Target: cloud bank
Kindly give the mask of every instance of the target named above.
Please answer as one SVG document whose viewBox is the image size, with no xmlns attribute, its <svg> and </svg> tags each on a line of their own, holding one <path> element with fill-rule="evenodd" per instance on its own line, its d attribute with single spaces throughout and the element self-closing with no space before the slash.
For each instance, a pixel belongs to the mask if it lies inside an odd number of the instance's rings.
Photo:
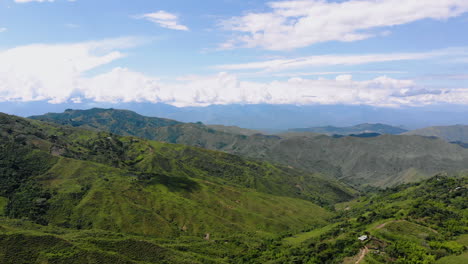
<svg viewBox="0 0 468 264">
<path fill-rule="evenodd" d="M 404 105 L 414 106 L 441 103 L 468 104 L 468 88 L 448 89 L 436 89 L 422 87 L 412 80 L 399 80 L 383 76 L 369 80 L 353 80 L 352 75 L 340 75 L 332 79 L 316 79 L 294 78 L 284 81 L 258 82 L 240 80 L 235 74 L 224 72 L 208 76 L 188 76 L 172 82 L 162 82 L 157 77 L 151 76 L 125 68 L 117 67 L 97 75 L 90 76 L 90 71 L 115 61 L 125 56 L 124 50 L 138 44 L 139 40 L 131 38 L 123 38 L 91 42 L 53 45 L 38 44 L 18 47 L 0 51 L 0 101 L 33 101 L 46 100 L 51 103 L 78 102 L 85 100 L 100 102 L 160 102 L 180 106 L 199 106 L 215 104 L 232 104 L 236 103 L 251 104 L 339 104 L 385 106 L 393 107 Z"/>
<path fill-rule="evenodd" d="M 386 28 L 410 23 L 424 19 L 443 20 L 459 16 L 468 11 L 468 1 L 464 0 L 364 0 L 352 0 L 341 2 L 334 2 L 322 0 L 296 0 L 292 1 L 279 1 L 267 3 L 271 11 L 262 13 L 254 12 L 222 21 L 221 26 L 226 30 L 236 32 L 237 36 L 222 44 L 221 47 L 226 49 L 240 47 L 246 47 L 251 48 L 258 47 L 269 50 L 289 50 L 308 46 L 317 43 L 331 41 L 349 42 L 367 39 L 379 35 L 387 35 L 389 30 L 381 31 Z"/>
</svg>

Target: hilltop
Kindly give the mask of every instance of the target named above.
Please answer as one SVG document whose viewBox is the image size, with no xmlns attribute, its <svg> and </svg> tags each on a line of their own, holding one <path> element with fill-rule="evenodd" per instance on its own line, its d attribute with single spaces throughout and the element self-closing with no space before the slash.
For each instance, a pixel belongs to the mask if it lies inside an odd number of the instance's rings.
<svg viewBox="0 0 468 264">
<path fill-rule="evenodd" d="M 161 127 L 177 125 L 183 123 L 177 121 L 163 118 L 145 117 L 134 112 L 125 110 L 106 109 L 95 108 L 87 110 L 76 110 L 68 109 L 62 113 L 51 113 L 41 116 L 32 116 L 31 119 L 38 119 L 49 122 L 53 122 L 62 125 L 69 125 L 75 127 L 82 127 L 88 129 L 99 131 L 108 131 L 112 133 L 127 136 L 136 136 L 144 138 L 149 136 L 153 133 L 153 129 Z"/>
</svg>

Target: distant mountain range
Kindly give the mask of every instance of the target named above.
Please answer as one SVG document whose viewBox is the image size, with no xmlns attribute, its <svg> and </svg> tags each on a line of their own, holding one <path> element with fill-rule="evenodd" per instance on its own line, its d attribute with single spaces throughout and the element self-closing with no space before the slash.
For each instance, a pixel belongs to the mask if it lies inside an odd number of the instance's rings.
<svg viewBox="0 0 468 264">
<path fill-rule="evenodd" d="M 358 105 L 289 105 L 247 104 L 213 105 L 202 107 L 178 107 L 161 103 L 122 103 L 99 103 L 101 108 L 127 109 L 148 116 L 154 116 L 172 119 L 184 122 L 196 122 L 200 121 L 206 124 L 215 124 L 253 129 L 275 133 L 293 128 L 319 127 L 328 125 L 341 127 L 364 123 L 382 123 L 412 129 L 438 125 L 444 125 L 463 124 L 467 123 L 466 114 L 468 110 L 468 106 L 444 105 L 437 105 L 393 108 Z M 84 101 L 80 103 L 71 103 L 51 104 L 46 101 L 22 102 L 0 102 L 0 108 L 3 112 L 25 117 L 50 112 L 62 112 L 69 108 L 78 109 L 89 109 L 97 105 L 93 102 Z"/>
<path fill-rule="evenodd" d="M 449 142 L 453 142 L 468 143 L 468 126 L 464 125 L 455 125 L 453 126 L 442 126 L 430 127 L 409 131 L 404 134 L 409 135 L 417 135 L 429 137 L 437 137 L 445 140 Z"/>
<path fill-rule="evenodd" d="M 361 134 L 368 133 L 389 134 L 396 135 L 401 134 L 408 131 L 408 130 L 398 127 L 382 124 L 370 124 L 366 123 L 364 124 L 360 124 L 355 126 L 345 127 L 337 127 L 333 126 L 317 127 L 303 128 L 291 129 L 288 131 L 297 132 L 310 132 L 323 134 L 330 135 L 342 135 Z"/>
<path fill-rule="evenodd" d="M 339 179 L 360 187 L 366 186 L 383 187 L 391 186 L 399 183 L 412 182 L 429 177 L 438 172 L 455 172 L 468 169 L 468 150 L 439 139 L 418 136 L 400 135 L 387 135 L 368 137 L 333 137 L 307 132 L 292 132 L 284 134 L 274 135 L 252 134 L 254 135 L 238 134 L 231 130 L 224 130 L 220 127 L 213 128 L 199 123 L 182 123 L 165 119 L 143 117 L 125 110 L 103 109 L 94 109 L 77 111 L 69 110 L 62 114 L 52 114 L 30 117 L 38 120 L 94 129 L 116 133 L 122 135 L 130 135 L 148 139 L 212 149 L 252 158 L 264 160 L 315 173 L 320 173 L 332 179 Z M 359 126 L 363 128 L 380 128 L 380 132 L 385 131 L 398 131 L 398 128 L 378 124 Z M 147 127 L 142 120 L 150 120 Z M 127 120 L 133 116 L 136 120 Z M 81 120 L 89 120 L 81 124 Z"/>
</svg>

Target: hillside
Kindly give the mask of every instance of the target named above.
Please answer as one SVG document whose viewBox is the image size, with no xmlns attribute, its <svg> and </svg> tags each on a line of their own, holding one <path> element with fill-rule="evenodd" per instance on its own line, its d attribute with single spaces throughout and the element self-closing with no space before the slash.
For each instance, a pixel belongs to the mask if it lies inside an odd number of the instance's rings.
<svg viewBox="0 0 468 264">
<path fill-rule="evenodd" d="M 333 224 L 307 232 L 285 237 L 268 250 L 261 253 L 258 263 L 341 263 L 349 264 L 362 263 L 446 263 L 463 264 L 468 260 L 468 177 L 457 179 L 439 175 L 428 180 L 415 184 L 404 185 L 367 195 L 354 201 L 337 206 L 340 215 L 335 220 Z M 363 241 L 358 240 L 360 236 L 365 236 Z"/>
<path fill-rule="evenodd" d="M 445 140 L 449 142 L 457 142 L 468 143 L 468 126 L 460 125 L 456 125 L 454 126 L 442 126 L 430 127 L 409 131 L 404 134 L 409 135 L 417 135 L 429 137 L 437 137 Z"/>
<path fill-rule="evenodd" d="M 343 185 L 316 175 L 220 152 L 185 146 L 152 141 L 31 120 L 0 114 L 0 184 L 0 262 L 8 264 L 26 263 L 281 263 L 355 263 L 361 259 L 361 263 L 448 263 L 464 263 L 466 256 L 468 181 L 467 177 L 451 178 L 440 175 L 420 183 L 413 183 L 364 195 L 350 202 L 355 193 Z M 309 137 L 329 146 L 334 144 L 320 139 L 353 141 L 370 139 L 348 137 L 336 139 L 330 137 L 313 135 Z M 444 146 L 457 147 L 440 140 L 435 140 Z M 368 239 L 362 242 L 357 237 L 367 234 Z M 254 136 L 274 140 L 278 137 Z M 403 141 L 410 136 L 397 136 Z M 423 137 L 415 137 L 420 140 L 428 140 Z"/>
<path fill-rule="evenodd" d="M 143 134 L 138 131 L 129 131 L 129 133 L 152 140 L 188 145 L 226 152 L 247 157 L 264 160 L 315 173 L 320 173 L 330 178 L 343 180 L 358 187 L 370 186 L 377 187 L 386 187 L 401 183 L 413 182 L 430 177 L 438 172 L 453 172 L 468 169 L 468 150 L 438 139 L 416 136 L 387 135 L 368 137 L 331 137 L 308 132 L 292 132 L 276 135 L 268 135 L 256 134 L 249 136 L 218 131 L 202 124 L 190 123 L 183 123 L 174 125 L 144 129 L 147 133 Z M 66 115 L 54 114 L 55 119 L 51 119 L 46 116 L 38 116 L 33 118 L 47 121 L 64 120 Z M 77 111 L 77 115 L 93 115 L 85 111 Z M 107 131 L 113 130 L 103 125 L 102 130 Z M 120 119 L 119 123 L 125 124 L 125 119 Z M 101 110 L 111 112 L 118 110 Z M 93 122 L 92 127 L 98 127 Z M 88 125 L 83 124 L 85 129 Z"/>
<path fill-rule="evenodd" d="M 378 137 L 366 138 L 350 137 L 336 138 L 312 135 L 284 138 L 266 147 L 265 144 L 252 140 L 242 149 L 238 148 L 232 149 L 232 153 L 262 158 L 280 163 L 286 161 L 290 166 L 310 171 L 317 171 L 327 175 L 332 175 L 339 179 L 358 186 L 386 187 L 408 182 L 415 182 L 431 176 L 439 172 L 454 172 L 468 169 L 468 154 L 467 150 L 455 145 L 447 143 L 443 140 L 427 138 L 416 136 L 406 136 L 384 135 Z"/>
<path fill-rule="evenodd" d="M 195 236 L 187 235 L 165 239 L 153 236 L 107 231 L 96 229 L 91 230 L 37 225 L 25 220 L 16 220 L 0 218 L 0 262 L 5 264 L 28 263 L 61 263 L 65 264 L 84 263 L 238 263 L 440 263 L 464 264 L 468 258 L 468 220 L 467 216 L 468 192 L 468 177 L 455 179 L 444 176 L 437 176 L 421 183 L 400 186 L 364 196 L 356 200 L 336 205 L 337 211 L 327 225 L 319 226 L 311 226 L 302 232 L 292 232 L 268 235 L 257 233 L 230 233 L 221 238 L 214 236 L 208 240 Z M 357 238 L 364 235 L 368 237 L 362 242 Z"/>
<path fill-rule="evenodd" d="M 388 134 L 392 134 L 394 135 L 401 134 L 408 131 L 401 128 L 388 125 L 384 124 L 372 124 L 366 123 L 364 124 L 360 124 L 355 126 L 345 127 L 337 127 L 333 126 L 317 127 L 303 128 L 291 129 L 288 131 L 295 132 L 310 132 L 323 134 L 330 135 L 343 135 L 358 134 L 369 133 Z"/>
<path fill-rule="evenodd" d="M 317 205 L 330 206 L 334 203 L 352 198 L 354 192 L 340 183 L 328 180 L 320 176 L 287 168 L 277 167 L 267 163 L 253 161 L 225 153 L 128 137 L 122 137 L 106 133 L 48 124 L 0 114 L 1 153 L 1 177 L 0 196 L 7 198 L 6 215 L 16 218 L 26 217 L 38 223 L 48 223 L 61 226 L 87 229 L 94 228 L 130 233 L 159 235 L 165 237 L 183 233 L 199 235 L 209 233 L 214 236 L 231 232 L 253 232 L 260 229 L 267 233 L 303 227 L 310 224 L 323 224 L 328 213 Z"/>
</svg>

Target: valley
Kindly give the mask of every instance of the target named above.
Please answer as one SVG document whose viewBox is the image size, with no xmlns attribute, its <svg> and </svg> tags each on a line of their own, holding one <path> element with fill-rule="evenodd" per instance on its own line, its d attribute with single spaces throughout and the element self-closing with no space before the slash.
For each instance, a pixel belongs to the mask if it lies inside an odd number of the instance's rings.
<svg viewBox="0 0 468 264">
<path fill-rule="evenodd" d="M 337 137 L 301 132 L 282 135 L 238 134 L 203 125 L 143 117 L 127 111 L 94 109 L 89 112 L 67 111 L 71 118 L 58 114 L 49 119 L 36 117 L 27 119 L 0 113 L 0 183 L 0 263 L 7 263 L 327 263 L 451 263 L 464 263 L 466 254 L 468 187 L 464 149 L 441 140 L 417 136 L 384 135 L 370 138 Z M 415 174 L 401 176 L 398 170 L 384 173 L 386 166 L 405 166 Z M 222 146 L 218 143 L 223 140 L 230 143 Z M 421 155 L 437 149 L 433 155 Z M 349 181 L 344 175 L 354 175 Z"/>
</svg>

